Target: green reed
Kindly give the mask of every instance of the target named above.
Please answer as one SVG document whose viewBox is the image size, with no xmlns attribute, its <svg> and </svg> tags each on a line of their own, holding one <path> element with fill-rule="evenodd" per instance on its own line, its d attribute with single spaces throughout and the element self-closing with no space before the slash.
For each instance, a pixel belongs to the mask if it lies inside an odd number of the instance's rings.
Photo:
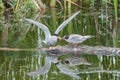
<svg viewBox="0 0 120 80">
<path fill-rule="evenodd" d="M 28 26 L 24 20 L 24 18 L 36 19 L 36 20 L 38 21 L 42 19 L 43 20 L 42 23 L 49 27 L 50 31 L 53 33 L 59 25 L 71 15 L 78 10 L 82 9 L 82 13 L 74 18 L 60 33 L 61 37 L 62 36 L 65 34 L 77 33 L 79 34 L 86 35 L 88 34 L 95 35 L 98 37 L 98 41 L 100 41 L 104 39 L 105 39 L 109 40 L 110 39 L 110 35 L 107 37 L 101 37 L 101 34 L 105 32 L 109 32 L 110 28 L 109 30 L 110 25 L 107 24 L 116 24 L 112 22 L 111 18 L 107 19 L 111 21 L 108 21 L 107 20 L 100 21 L 99 15 L 102 13 L 94 15 L 89 14 L 89 13 L 94 13 L 94 11 L 93 12 L 89 12 L 93 10 L 88 10 L 88 11 L 83 8 L 88 7 L 86 8 L 90 9 L 90 4 L 92 4 L 92 8 L 100 10 L 99 9 L 101 4 L 103 8 L 105 5 L 105 8 L 109 7 L 109 5 L 107 5 L 108 1 L 86 1 L 82 2 L 82 5 L 81 5 L 81 1 L 75 0 L 76 3 L 78 1 L 79 3 L 74 4 L 73 2 L 75 1 L 71 0 L 68 0 L 60 1 L 62 5 L 63 9 L 59 9 L 59 5 L 56 5 L 59 3 L 55 0 L 47 1 L 47 0 L 43 2 L 42 0 L 41 1 L 41 3 L 39 3 L 35 4 L 33 1 L 29 0 L 23 1 L 18 0 L 16 1 L 11 1 L 10 4 L 12 5 L 13 11 L 12 18 L 11 16 L 10 23 L 10 28 L 11 34 L 9 34 L 9 42 L 10 44 L 13 40 L 17 39 L 19 39 L 15 41 L 15 43 L 20 42 L 20 43 L 23 42 L 26 44 L 28 44 L 31 42 L 35 42 L 34 41 L 32 38 L 33 37 L 38 34 L 38 33 L 33 32 L 37 30 L 34 30 L 34 28 L 29 30 L 28 32 L 28 41 L 26 41 L 20 38 L 25 32 L 26 28 L 24 28 L 24 26 Z M 118 0 L 114 0 L 114 4 L 115 20 L 117 23 L 118 19 L 118 11 L 117 13 Z M 37 4 L 45 4 L 47 9 L 48 10 L 44 10 L 41 6 L 39 6 L 41 10 L 38 9 Z M 118 44 L 118 37 L 120 36 L 114 36 L 113 44 L 116 45 Z M 4 11 L 4 7 L 2 3 L 0 3 L 0 8 L 2 8 L 2 12 Z M 48 9 L 49 6 L 53 6 L 54 4 L 55 8 L 57 6 L 58 8 L 51 9 L 51 8 Z M 103 13 L 106 17 L 107 15 L 105 15 L 111 13 L 110 12 L 104 11 Z M 42 17 L 41 14 L 50 16 L 50 18 L 45 17 L 41 18 L 40 17 Z M 2 15 L 0 15 L 1 20 L 4 19 L 3 12 Z M 4 25 L 2 21 L 0 21 L 0 25 L 3 27 Z M 101 26 L 107 29 L 106 30 L 99 27 Z M 76 4 L 83 7 L 81 8 L 77 6 L 76 5 Z M 103 44 L 106 41 L 104 40 L 102 44 L 102 42 L 100 44 L 104 45 Z M 99 6 L 97 9 L 96 7 L 97 5 L 94 4 L 99 4 L 98 6 Z M 117 28 L 116 30 L 115 30 L 117 35 L 120 33 L 117 33 Z M 46 12 L 42 12 L 42 8 L 44 11 Z M 29 39 L 32 39 L 29 43 Z M 112 43 L 108 43 L 105 45 L 110 44 Z M 61 16 L 65 16 L 63 17 L 61 19 Z M 0 28 L 1 30 L 4 28 Z M 41 19 L 38 19 L 36 18 L 40 18 Z M 82 6 L 84 4 L 86 5 Z M 40 15 L 37 14 L 40 13 Z M 86 16 L 84 15 L 85 13 L 86 15 Z M 93 15 L 95 16 L 93 18 Z M 39 0 L 34 0 L 37 1 Z M 108 34 L 110 33 L 105 33 Z M 37 35 L 36 38 L 37 40 Z M 102 22 L 102 26 L 101 24 Z M 114 27 L 113 25 L 112 27 Z M 16 36 L 17 34 L 17 38 Z M 50 12 L 52 13 L 49 13 Z M 106 27 L 107 26 L 109 27 Z"/>
<path fill-rule="evenodd" d="M 115 21 L 118 22 L 118 9 L 117 11 L 118 4 L 118 0 L 113 0 L 114 6 L 115 17 Z"/>
<path fill-rule="evenodd" d="M 56 4 L 56 0 L 51 0 L 50 5 L 50 6 L 55 7 Z"/>
</svg>

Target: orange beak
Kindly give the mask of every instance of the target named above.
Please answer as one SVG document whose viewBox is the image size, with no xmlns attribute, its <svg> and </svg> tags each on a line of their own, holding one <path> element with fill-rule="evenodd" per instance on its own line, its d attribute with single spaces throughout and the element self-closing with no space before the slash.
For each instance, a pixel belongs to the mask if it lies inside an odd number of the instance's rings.
<svg viewBox="0 0 120 80">
<path fill-rule="evenodd" d="M 58 37 L 57 36 L 58 40 L 63 40 L 63 38 L 59 36 Z"/>
</svg>

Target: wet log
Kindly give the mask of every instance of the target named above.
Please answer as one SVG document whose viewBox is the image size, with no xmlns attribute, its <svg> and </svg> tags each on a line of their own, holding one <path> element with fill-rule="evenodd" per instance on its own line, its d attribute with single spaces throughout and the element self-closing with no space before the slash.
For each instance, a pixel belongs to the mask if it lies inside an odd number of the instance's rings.
<svg viewBox="0 0 120 80">
<path fill-rule="evenodd" d="M 26 49 L 12 48 L 2 48 L 1 46 L 0 51 L 42 51 L 47 53 L 51 53 L 57 55 L 55 54 L 59 55 L 72 54 L 88 54 L 103 55 L 120 55 L 120 48 L 107 47 L 101 46 L 93 46 L 81 45 L 75 48 L 75 47 L 68 45 L 64 45 L 66 46 L 58 46 L 49 48 L 45 48 L 33 49 Z"/>
<path fill-rule="evenodd" d="M 59 46 L 53 47 L 50 49 L 44 49 L 45 52 L 55 54 L 61 55 L 70 54 L 88 54 L 103 55 L 120 55 L 120 48 L 105 47 L 103 46 L 92 46 L 82 45 L 81 47 L 81 45 L 77 47 L 76 48 L 69 45 L 64 45 L 66 46 Z"/>
</svg>

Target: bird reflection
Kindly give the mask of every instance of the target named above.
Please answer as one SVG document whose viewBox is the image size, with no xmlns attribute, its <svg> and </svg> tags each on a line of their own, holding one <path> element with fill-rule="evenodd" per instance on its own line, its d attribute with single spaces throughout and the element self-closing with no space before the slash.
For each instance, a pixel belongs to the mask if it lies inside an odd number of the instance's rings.
<svg viewBox="0 0 120 80">
<path fill-rule="evenodd" d="M 48 27 L 43 24 L 30 19 L 24 19 L 27 21 L 35 25 L 44 31 L 45 35 L 45 40 L 43 42 L 48 45 L 52 45 L 56 43 L 58 39 L 61 39 L 58 35 L 59 32 L 71 21 L 74 17 L 80 13 L 80 11 L 79 11 L 75 13 L 61 24 L 56 30 L 54 33 L 54 35 L 51 35 L 50 31 L 49 31 Z"/>
</svg>

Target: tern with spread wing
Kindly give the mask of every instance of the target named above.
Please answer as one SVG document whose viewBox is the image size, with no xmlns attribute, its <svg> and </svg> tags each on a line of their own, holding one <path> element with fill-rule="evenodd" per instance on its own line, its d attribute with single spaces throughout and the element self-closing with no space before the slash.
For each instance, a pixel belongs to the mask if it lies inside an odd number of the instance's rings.
<svg viewBox="0 0 120 80">
<path fill-rule="evenodd" d="M 58 33 L 71 21 L 74 17 L 80 13 L 80 11 L 77 12 L 72 15 L 72 16 L 67 19 L 58 27 L 54 33 L 56 35 L 51 35 L 50 31 L 49 31 L 48 27 L 43 24 L 33 20 L 29 19 L 24 19 L 27 21 L 35 25 L 44 31 L 45 35 L 45 42 L 44 40 L 45 44 L 50 45 L 52 45 L 56 43 L 59 38 Z"/>
</svg>

